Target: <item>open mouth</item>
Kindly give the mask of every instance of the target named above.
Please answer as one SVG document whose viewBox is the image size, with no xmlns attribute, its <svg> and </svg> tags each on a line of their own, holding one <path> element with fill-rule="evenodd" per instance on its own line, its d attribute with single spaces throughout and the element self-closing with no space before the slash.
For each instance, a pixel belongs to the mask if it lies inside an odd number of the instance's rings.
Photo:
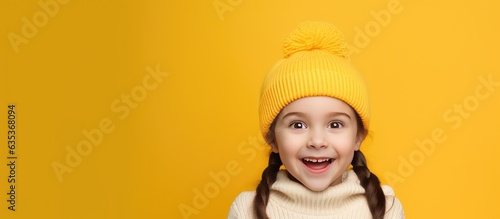
<svg viewBox="0 0 500 219">
<path fill-rule="evenodd" d="M 302 161 L 307 167 L 313 170 L 322 170 L 329 166 L 334 160 L 335 159 L 329 158 L 303 158 Z"/>
</svg>

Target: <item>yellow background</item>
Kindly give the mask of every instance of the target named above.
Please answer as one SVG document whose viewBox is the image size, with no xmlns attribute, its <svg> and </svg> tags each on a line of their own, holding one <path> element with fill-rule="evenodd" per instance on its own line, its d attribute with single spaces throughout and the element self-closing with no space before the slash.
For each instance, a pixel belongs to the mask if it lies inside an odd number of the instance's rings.
<svg viewBox="0 0 500 219">
<path fill-rule="evenodd" d="M 345 1 L 248 1 L 242 0 L 196 1 L 140 1 L 40 0 L 42 4 L 53 2 L 48 12 L 36 1 L 1 1 L 0 6 L 0 124 L 0 146 L 0 201 L 0 218 L 225 218 L 232 200 L 242 191 L 254 189 L 266 164 L 268 149 L 263 147 L 258 131 L 257 112 L 258 94 L 263 76 L 272 64 L 281 58 L 281 43 L 293 27 L 304 20 L 322 20 L 337 24 L 353 49 L 352 61 L 364 74 L 369 85 L 372 107 L 371 135 L 362 147 L 368 158 L 370 168 L 386 183 L 392 185 L 404 207 L 407 218 L 500 218 L 497 207 L 500 190 L 497 182 L 499 149 L 500 69 L 498 64 L 500 5 L 497 1 L 439 1 L 417 0 Z M 17 123 L 16 212 L 9 211 L 7 200 L 7 104 L 16 104 Z M 110 121 L 113 128 L 69 173 L 64 173 L 60 182 L 52 166 L 55 162 L 66 164 L 67 149 L 76 150 L 78 144 L 87 140 L 83 132 L 98 129 L 101 121 Z M 26 19 L 38 29 L 26 37 L 24 43 L 15 46 L 9 37 L 13 34 L 22 37 Z M 146 68 L 168 73 L 155 88 L 145 90 L 143 82 L 154 84 Z M 435 149 L 426 153 L 414 142 L 432 138 L 435 134 Z M 142 91 L 148 91 L 130 107 L 121 101 L 123 96 Z M 496 87 L 485 88 L 480 79 L 495 81 Z M 192 215 L 182 217 L 181 209 L 191 209 Z M 467 111 L 461 113 L 454 111 L 459 105 Z"/>
</svg>

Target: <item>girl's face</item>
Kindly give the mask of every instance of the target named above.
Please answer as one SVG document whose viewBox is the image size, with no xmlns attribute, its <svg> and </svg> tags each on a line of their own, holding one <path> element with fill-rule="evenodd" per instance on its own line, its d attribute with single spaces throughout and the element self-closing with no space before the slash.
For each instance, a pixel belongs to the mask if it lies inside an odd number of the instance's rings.
<svg viewBox="0 0 500 219">
<path fill-rule="evenodd" d="M 355 112 L 348 104 L 336 98 L 321 96 L 307 97 L 296 100 L 284 107 L 278 116 L 275 127 L 275 141 L 272 145 L 273 152 L 279 153 L 282 161 L 288 172 L 305 186 L 311 190 L 316 191 L 321 191 L 332 185 L 340 183 L 342 174 L 348 167 L 353 159 L 354 151 L 359 149 L 361 143 L 364 137 L 358 135 L 358 129 Z"/>
</svg>

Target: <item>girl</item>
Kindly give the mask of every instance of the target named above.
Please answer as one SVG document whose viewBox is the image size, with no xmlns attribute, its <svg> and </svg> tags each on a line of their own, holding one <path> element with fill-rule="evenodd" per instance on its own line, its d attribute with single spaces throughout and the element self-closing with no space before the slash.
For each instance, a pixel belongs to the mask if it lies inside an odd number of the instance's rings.
<svg viewBox="0 0 500 219">
<path fill-rule="evenodd" d="M 368 131 L 370 117 L 367 90 L 362 78 L 348 60 L 347 46 L 341 33 L 333 25 L 322 22 L 308 22 L 300 24 L 284 42 L 284 58 L 275 64 L 268 73 L 262 85 L 259 107 L 260 126 L 262 134 L 271 148 L 268 167 L 262 172 L 262 179 L 255 192 L 243 192 L 233 201 L 228 218 L 372 218 L 376 219 L 389 218 L 405 218 L 401 204 L 390 187 L 386 186 L 381 187 L 378 177 L 369 171 L 364 155 L 360 150 L 360 146 Z M 282 165 L 285 169 L 280 170 Z"/>
</svg>

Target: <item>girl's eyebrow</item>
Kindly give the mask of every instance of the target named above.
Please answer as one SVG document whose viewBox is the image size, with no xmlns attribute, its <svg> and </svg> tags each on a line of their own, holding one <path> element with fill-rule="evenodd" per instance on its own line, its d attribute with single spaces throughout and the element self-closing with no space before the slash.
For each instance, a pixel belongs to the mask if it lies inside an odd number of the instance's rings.
<svg viewBox="0 0 500 219">
<path fill-rule="evenodd" d="M 306 114 L 302 112 L 290 112 L 286 114 L 282 117 L 282 120 L 289 116 L 293 116 L 294 115 L 300 117 L 306 117 Z M 345 116 L 351 119 L 351 117 L 348 113 L 342 112 L 332 112 L 328 114 L 329 117 L 338 116 Z"/>
<path fill-rule="evenodd" d="M 350 120 L 351 118 L 351 117 L 348 113 L 342 112 L 334 112 L 330 113 L 330 116 L 345 116 L 349 118 Z"/>
<path fill-rule="evenodd" d="M 282 120 L 289 116 L 293 116 L 293 115 L 301 117 L 304 117 L 305 115 L 305 113 L 299 112 L 290 112 L 286 114 L 282 117 Z"/>
</svg>

